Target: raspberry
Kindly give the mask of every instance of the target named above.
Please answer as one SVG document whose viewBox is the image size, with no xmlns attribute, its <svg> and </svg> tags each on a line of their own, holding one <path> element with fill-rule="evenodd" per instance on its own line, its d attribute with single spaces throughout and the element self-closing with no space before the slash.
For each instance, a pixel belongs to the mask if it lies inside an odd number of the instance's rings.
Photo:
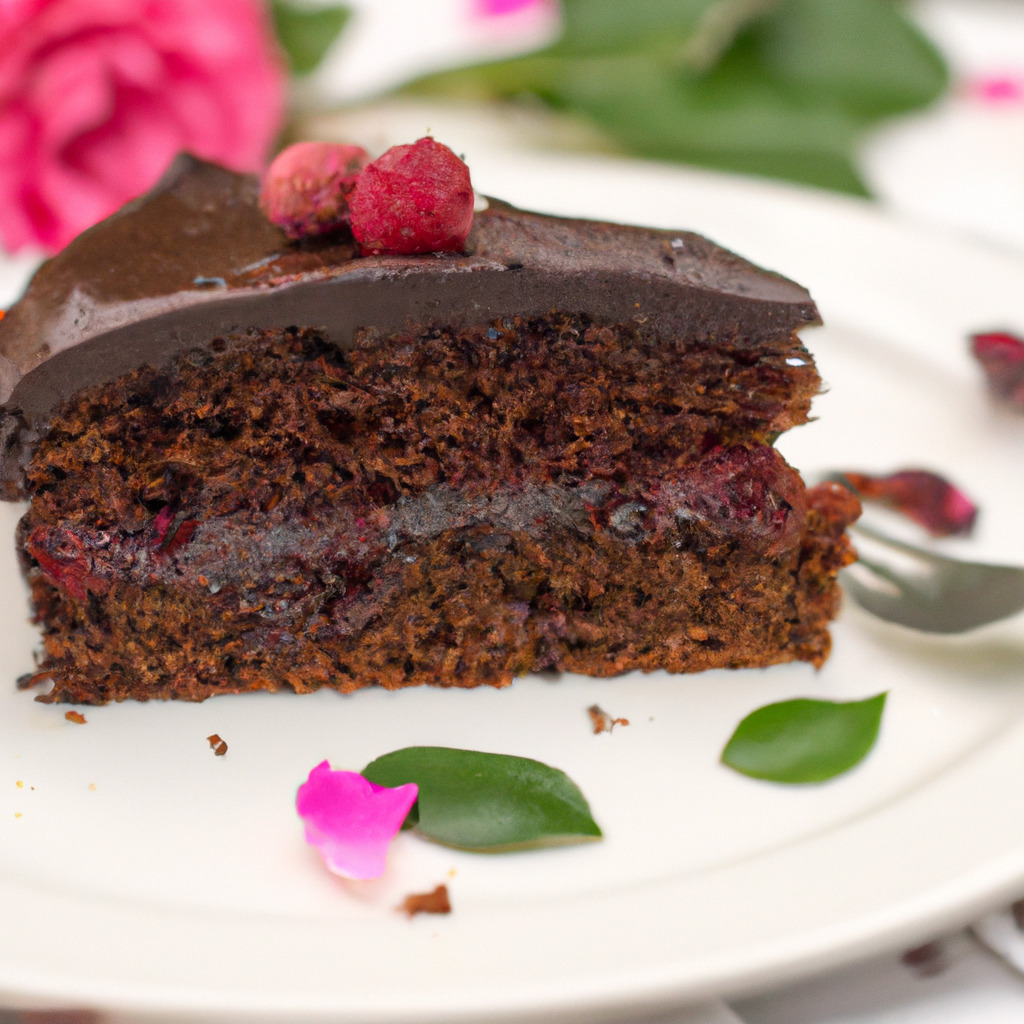
<svg viewBox="0 0 1024 1024">
<path fill-rule="evenodd" d="M 267 218 L 283 229 L 288 237 L 294 239 L 327 234 L 347 224 L 349 220 L 349 197 L 359 173 L 370 159 L 364 148 L 354 145 L 304 141 L 286 148 L 272 162 L 263 179 L 260 197 L 260 207 Z"/>
<path fill-rule="evenodd" d="M 472 224 L 474 199 L 468 167 L 449 148 L 429 138 L 423 138 L 413 144 L 393 147 L 363 169 L 350 198 L 351 227 L 363 255 L 462 252 Z"/>
</svg>

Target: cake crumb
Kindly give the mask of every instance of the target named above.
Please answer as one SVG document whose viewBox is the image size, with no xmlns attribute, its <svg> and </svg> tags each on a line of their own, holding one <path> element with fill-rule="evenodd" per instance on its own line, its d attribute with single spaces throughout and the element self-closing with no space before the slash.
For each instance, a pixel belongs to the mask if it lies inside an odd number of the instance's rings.
<svg viewBox="0 0 1024 1024">
<path fill-rule="evenodd" d="M 84 715 L 77 711 L 71 710 L 66 712 L 64 716 L 67 721 L 79 724 L 86 724 L 87 720 Z"/>
<path fill-rule="evenodd" d="M 214 733 L 207 737 L 207 740 L 214 752 L 216 756 L 222 756 L 226 754 L 228 746 L 224 740 L 218 734 Z"/>
<path fill-rule="evenodd" d="M 933 977 L 944 972 L 948 966 L 948 960 L 946 946 L 940 941 L 932 941 L 906 951 L 901 955 L 900 960 L 903 965 L 909 967 L 922 977 Z"/>
<path fill-rule="evenodd" d="M 52 679 L 52 674 L 48 669 L 33 673 L 26 673 L 18 677 L 16 681 L 16 685 L 17 689 L 22 690 L 30 689 L 45 680 Z"/>
<path fill-rule="evenodd" d="M 588 713 L 592 722 L 594 735 L 604 732 L 611 732 L 615 725 L 621 725 L 625 726 L 630 724 L 628 719 L 624 718 L 614 718 L 596 704 L 588 707 Z"/>
<path fill-rule="evenodd" d="M 420 913 L 437 914 L 447 914 L 451 912 L 451 906 L 447 886 L 440 883 L 432 892 L 408 895 L 398 909 L 406 913 L 410 918 Z"/>
<path fill-rule="evenodd" d="M 1013 903 L 1010 908 L 1013 919 L 1016 926 L 1020 931 L 1024 931 L 1024 900 L 1018 900 Z"/>
</svg>

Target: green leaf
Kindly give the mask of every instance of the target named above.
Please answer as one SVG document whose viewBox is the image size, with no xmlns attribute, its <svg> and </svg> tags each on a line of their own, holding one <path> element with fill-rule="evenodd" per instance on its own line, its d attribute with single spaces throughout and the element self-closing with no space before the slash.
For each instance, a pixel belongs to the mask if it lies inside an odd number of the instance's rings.
<svg viewBox="0 0 1024 1024">
<path fill-rule="evenodd" d="M 868 192 L 857 170 L 857 148 L 866 131 L 882 117 L 918 108 L 939 96 L 949 81 L 940 55 L 904 14 L 897 0 L 650 0 L 635 5 L 615 0 L 563 0 L 565 20 L 562 38 L 538 53 L 431 76 L 410 85 L 407 91 L 480 100 L 538 100 L 590 124 L 614 147 L 635 155 L 780 178 L 860 194 Z"/>
<path fill-rule="evenodd" d="M 308 9 L 289 0 L 271 0 L 271 12 L 277 37 L 288 58 L 292 70 L 295 74 L 302 75 L 312 72 L 317 67 L 351 15 L 351 11 L 342 4 Z"/>
<path fill-rule="evenodd" d="M 637 56 L 609 58 L 587 62 L 587 73 L 555 82 L 561 106 L 585 113 L 629 151 L 659 159 L 677 160 L 723 169 L 783 177 L 813 185 L 860 193 L 866 192 L 851 159 L 863 124 L 840 108 L 829 107 L 793 92 L 764 76 L 749 45 L 737 45 L 717 68 L 705 76 L 693 77 Z M 625 93 L 618 84 L 630 80 L 635 91 Z"/>
<path fill-rule="evenodd" d="M 751 713 L 739 725 L 720 756 L 723 763 L 741 773 L 755 778 L 784 783 L 808 783 L 825 781 L 848 771 L 864 758 L 876 741 L 887 694 L 881 693 L 873 697 L 858 701 L 842 702 L 808 699 L 788 700 L 763 707 Z"/>
<path fill-rule="evenodd" d="M 677 47 L 698 33 L 702 25 L 715 9 L 723 8 L 723 0 L 645 0 L 641 3 L 625 3 L 612 0 L 562 0 L 563 33 L 553 52 L 574 56 L 599 53 L 619 53 L 640 48 L 647 50 L 663 48 L 667 44 Z M 724 5 L 730 5 L 733 0 L 724 0 Z"/>
<path fill-rule="evenodd" d="M 824 102 L 839 104 L 865 118 L 879 118 L 912 110 L 937 100 L 948 85 L 948 72 L 938 51 L 891 0 L 787 0 L 759 29 L 759 45 L 765 67 L 775 78 Z"/>
<path fill-rule="evenodd" d="M 601 831 L 591 816 L 587 802 L 575 784 L 562 771 L 528 758 L 442 747 L 409 747 L 384 755 L 370 763 L 361 774 L 378 785 L 393 787 L 414 781 L 419 787 L 419 796 L 413 811 L 413 826 L 425 836 L 443 844 L 474 850 L 498 850 L 601 837 Z"/>
</svg>

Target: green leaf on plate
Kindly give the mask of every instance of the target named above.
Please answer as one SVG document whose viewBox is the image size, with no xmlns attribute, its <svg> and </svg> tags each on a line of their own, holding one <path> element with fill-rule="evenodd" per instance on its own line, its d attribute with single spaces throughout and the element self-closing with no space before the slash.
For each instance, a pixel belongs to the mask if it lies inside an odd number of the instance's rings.
<svg viewBox="0 0 1024 1024">
<path fill-rule="evenodd" d="M 291 69 L 297 75 L 309 74 L 316 68 L 351 16 L 351 11 L 344 5 L 318 6 L 314 8 L 308 8 L 287 0 L 271 0 L 271 12 L 277 39 L 288 58 Z"/>
<path fill-rule="evenodd" d="M 374 784 L 393 787 L 414 781 L 419 787 L 419 797 L 406 823 L 428 838 L 447 845 L 483 851 L 543 845 L 601 837 L 601 833 L 579 788 L 561 771 L 529 758 L 443 747 L 414 746 L 380 756 L 360 773 Z"/>
<path fill-rule="evenodd" d="M 864 758 L 876 741 L 887 694 L 881 693 L 867 699 L 849 702 L 836 702 L 812 699 L 794 699 L 768 705 L 753 712 L 740 723 L 722 752 L 721 761 L 741 773 L 755 778 L 782 783 L 809 783 L 825 781 L 848 771 Z"/>
</svg>

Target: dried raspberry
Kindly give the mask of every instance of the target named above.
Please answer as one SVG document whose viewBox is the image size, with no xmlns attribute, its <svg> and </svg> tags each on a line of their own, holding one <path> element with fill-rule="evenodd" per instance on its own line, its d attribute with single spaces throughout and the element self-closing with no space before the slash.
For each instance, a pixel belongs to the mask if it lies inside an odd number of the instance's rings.
<svg viewBox="0 0 1024 1024">
<path fill-rule="evenodd" d="M 967 535 L 972 531 L 979 509 L 967 495 L 943 477 L 928 470 L 908 469 L 884 477 L 857 472 L 842 472 L 841 477 L 863 500 L 873 500 L 892 508 L 922 526 L 934 536 Z"/>
<path fill-rule="evenodd" d="M 364 148 L 354 145 L 319 142 L 302 142 L 286 148 L 272 162 L 263 179 L 260 197 L 260 207 L 266 217 L 285 231 L 289 238 L 296 239 L 327 234 L 347 224 L 349 220 L 349 197 L 359 173 L 370 159 Z"/>
<path fill-rule="evenodd" d="M 995 395 L 1024 411 L 1024 339 L 1006 332 L 986 332 L 972 335 L 970 340 L 973 354 L 985 372 L 990 389 Z"/>
<path fill-rule="evenodd" d="M 449 148 L 429 138 L 423 138 L 413 144 L 393 147 L 365 167 L 350 198 L 351 227 L 364 255 L 462 252 L 472 224 L 474 200 L 468 167 Z"/>
</svg>

